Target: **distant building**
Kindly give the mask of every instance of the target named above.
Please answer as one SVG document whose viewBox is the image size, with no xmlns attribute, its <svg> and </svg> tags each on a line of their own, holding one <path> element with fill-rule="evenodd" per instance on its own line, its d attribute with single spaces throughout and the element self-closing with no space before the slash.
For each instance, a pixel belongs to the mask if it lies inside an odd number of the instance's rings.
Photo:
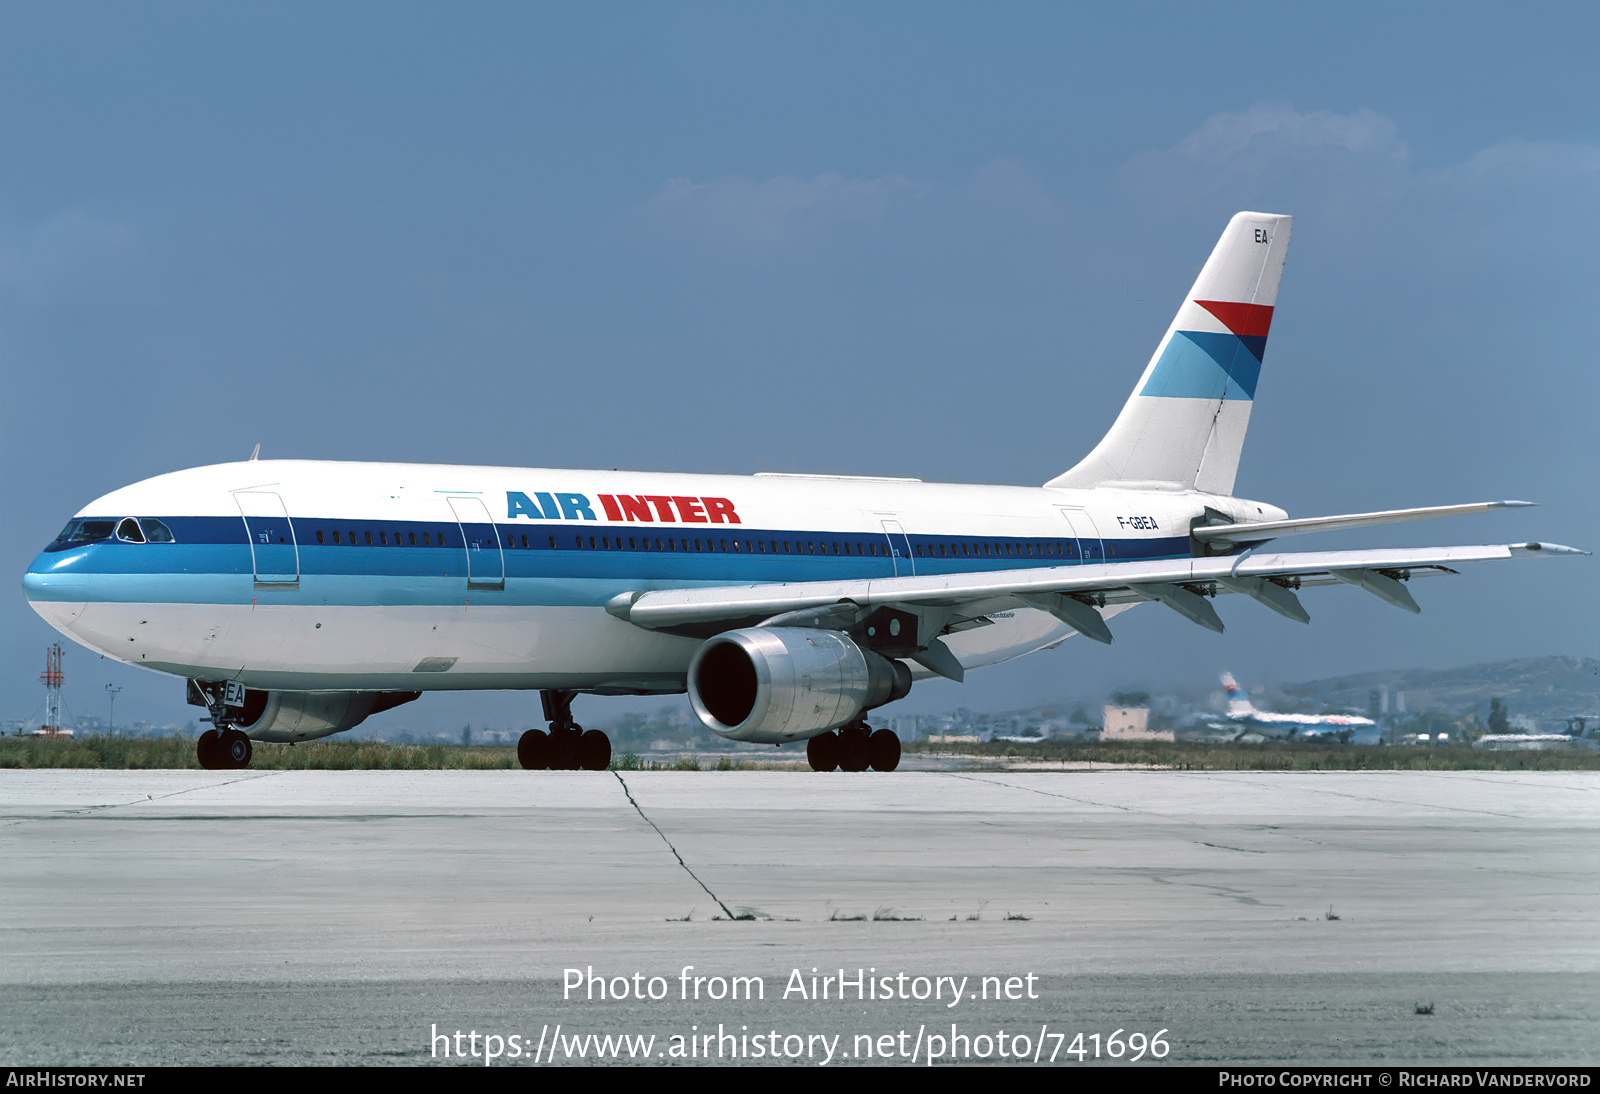
<svg viewBox="0 0 1600 1094">
<path fill-rule="evenodd" d="M 1150 730 L 1149 725 L 1150 710 L 1146 707 L 1120 707 L 1108 705 L 1104 707 L 1101 740 L 1174 740 L 1173 730 Z"/>
</svg>

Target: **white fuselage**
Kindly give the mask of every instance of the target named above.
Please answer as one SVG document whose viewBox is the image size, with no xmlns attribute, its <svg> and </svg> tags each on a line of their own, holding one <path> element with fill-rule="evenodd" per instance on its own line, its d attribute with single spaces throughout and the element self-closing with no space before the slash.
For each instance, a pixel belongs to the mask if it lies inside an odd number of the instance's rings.
<svg viewBox="0 0 1600 1094">
<path fill-rule="evenodd" d="M 108 494 L 80 511 L 81 535 L 46 547 L 24 577 L 28 598 L 40 615 L 76 641 L 121 661 L 195 679 L 235 681 L 262 689 L 397 691 L 560 688 L 608 693 L 677 692 L 703 635 L 651 632 L 606 613 L 605 604 L 621 592 L 952 573 L 1189 556 L 1189 524 L 1209 507 L 1233 521 L 1279 519 L 1282 511 L 1243 499 L 1185 491 L 995 487 L 810 476 L 722 476 L 425 465 L 263 461 L 218 465 L 162 475 Z M 1050 614 L 1021 607 L 947 639 L 965 667 L 979 667 L 1056 643 L 1072 632 Z M 140 541 L 124 518 L 154 518 L 171 531 L 171 542 Z M 129 533 L 108 535 L 103 520 Z"/>
</svg>

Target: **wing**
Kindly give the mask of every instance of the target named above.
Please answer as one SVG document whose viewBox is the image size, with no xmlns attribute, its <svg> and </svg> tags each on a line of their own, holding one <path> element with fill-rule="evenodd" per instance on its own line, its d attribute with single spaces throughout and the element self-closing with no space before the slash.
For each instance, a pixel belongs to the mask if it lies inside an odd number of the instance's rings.
<svg viewBox="0 0 1600 1094">
<path fill-rule="evenodd" d="M 1309 586 L 1349 583 L 1411 612 L 1421 611 L 1403 583 L 1415 577 L 1453 573 L 1461 563 L 1587 554 L 1574 548 L 1536 542 L 1519 544 L 1315 552 L 1246 553 L 1233 556 L 1069 565 L 1057 567 L 859 580 L 664 589 L 623 593 L 607 603 L 608 612 L 641 628 L 698 637 L 749 626 L 809 626 L 848 630 L 884 608 L 916 616 L 916 641 L 901 653 L 936 672 L 959 679 L 960 665 L 939 638 L 982 622 L 989 613 L 1026 608 L 1044 610 L 1086 637 L 1108 643 L 1113 639 L 1100 610 L 1145 601 L 1161 602 L 1191 621 L 1219 632 L 1224 628 L 1209 600 L 1223 594 L 1240 593 L 1293 620 L 1310 622 L 1294 591 Z"/>
</svg>

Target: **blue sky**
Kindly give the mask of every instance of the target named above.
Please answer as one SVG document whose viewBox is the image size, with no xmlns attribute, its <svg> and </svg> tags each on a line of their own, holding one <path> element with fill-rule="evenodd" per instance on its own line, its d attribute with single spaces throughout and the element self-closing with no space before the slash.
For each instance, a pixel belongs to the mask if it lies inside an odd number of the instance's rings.
<svg viewBox="0 0 1600 1094">
<path fill-rule="evenodd" d="M 75 510 L 103 492 L 156 473 L 247 456 L 288 457 L 712 471 L 824 471 L 1038 484 L 1074 463 L 1107 428 L 1229 215 L 1245 207 L 1297 217 L 1237 491 L 1304 515 L 1508 497 L 1542 502 L 1538 510 L 1318 539 L 1317 546 L 1546 540 L 1596 548 L 1600 386 L 1592 329 L 1600 300 L 1600 15 L 1592 5 L 1102 5 L 96 4 L 10 4 L 0 10 L 0 482 L 0 571 L 14 576 L 0 609 L 0 719 L 25 717 L 40 704 L 43 649 L 54 637 L 19 594 L 26 563 Z M 1309 592 L 1310 628 L 1230 600 L 1220 638 L 1153 606 L 1125 615 L 1112 648 L 1079 642 L 950 684 L 919 685 L 907 708 L 1008 707 L 1135 684 L 1204 683 L 1225 668 L 1256 682 L 1600 649 L 1600 582 L 1593 560 L 1480 567 L 1415 588 L 1425 614 L 1414 619 L 1352 589 Z M 180 684 L 68 649 L 68 705 L 103 714 L 105 683 L 124 686 L 117 718 L 187 719 Z M 535 721 L 535 696 L 431 696 L 405 713 L 419 727 Z M 583 712 L 602 722 L 627 704 L 589 699 Z"/>
</svg>

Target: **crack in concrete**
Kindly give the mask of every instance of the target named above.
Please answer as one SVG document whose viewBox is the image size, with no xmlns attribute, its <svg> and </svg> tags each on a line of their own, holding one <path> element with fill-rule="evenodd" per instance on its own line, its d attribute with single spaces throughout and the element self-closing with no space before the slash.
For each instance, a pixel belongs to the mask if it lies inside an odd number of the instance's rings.
<svg viewBox="0 0 1600 1094">
<path fill-rule="evenodd" d="M 717 904 L 728 919 L 733 920 L 737 918 L 720 898 L 689 868 L 679 852 L 654 821 L 645 814 L 633 796 L 620 772 L 613 771 L 612 773 L 621 785 L 628 800 L 638 813 L 657 833 L 672 853 L 679 864 Z"/>
</svg>

